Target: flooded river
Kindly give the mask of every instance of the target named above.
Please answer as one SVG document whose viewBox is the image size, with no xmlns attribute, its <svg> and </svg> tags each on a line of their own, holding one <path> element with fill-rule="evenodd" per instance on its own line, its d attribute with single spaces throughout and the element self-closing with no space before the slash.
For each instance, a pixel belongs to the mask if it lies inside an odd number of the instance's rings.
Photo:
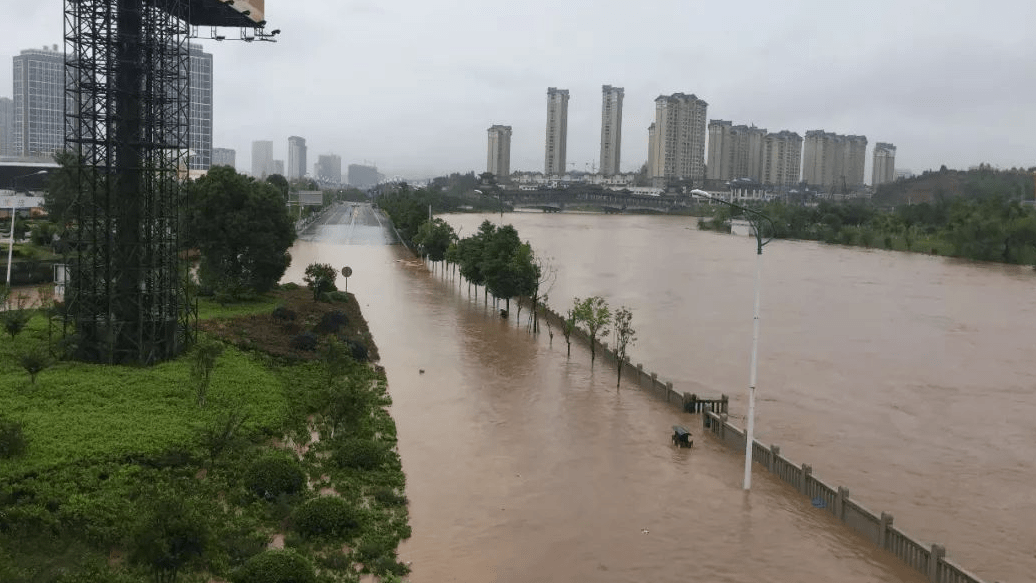
<svg viewBox="0 0 1036 583">
<path fill-rule="evenodd" d="M 756 473 L 749 496 L 740 490 L 744 460 L 693 430 L 697 442 L 692 450 L 675 450 L 668 441 L 670 425 L 690 420 L 634 386 L 615 387 L 614 368 L 591 364 L 587 349 L 576 345 L 568 360 L 561 335 L 533 337 L 522 324 L 501 318 L 468 296 L 467 286 L 433 273 L 392 241 L 368 206 L 342 206 L 296 244 L 287 280 L 300 281 L 305 266 L 315 260 L 354 268 L 348 286 L 363 306 L 387 371 L 411 505 L 413 537 L 400 551 L 413 565 L 415 582 L 464 581 L 829 581 L 922 581 L 920 577 L 876 550 L 763 471 Z M 1033 568 L 1033 457 L 1025 452 L 1036 436 L 1032 373 L 1025 367 L 1035 315 L 1029 272 L 921 257 L 776 241 L 766 249 L 757 434 L 829 482 L 850 487 L 853 497 L 875 510 L 893 511 L 897 526 L 925 542 L 943 542 L 953 559 L 990 580 L 1027 581 Z M 599 295 L 632 308 L 639 338 L 632 359 L 674 381 L 680 391 L 731 394 L 735 416 L 741 410 L 750 349 L 752 248 L 748 240 L 697 231 L 687 218 L 631 216 L 512 214 L 503 216 L 559 271 L 550 304 L 563 310 L 575 295 Z M 485 216 L 458 215 L 448 220 L 471 234 Z"/>
</svg>

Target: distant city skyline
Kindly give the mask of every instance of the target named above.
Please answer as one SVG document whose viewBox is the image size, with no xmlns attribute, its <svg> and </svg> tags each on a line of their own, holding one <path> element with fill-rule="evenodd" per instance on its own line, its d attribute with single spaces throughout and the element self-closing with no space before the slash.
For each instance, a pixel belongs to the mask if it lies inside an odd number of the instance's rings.
<svg viewBox="0 0 1036 583">
<path fill-rule="evenodd" d="M 693 92 L 709 103 L 708 117 L 802 134 L 817 128 L 897 145 L 896 164 L 918 173 L 943 166 L 963 169 L 985 162 L 1001 168 L 1036 166 L 1036 140 L 1019 128 L 1036 127 L 1036 110 L 1030 106 L 1036 80 L 1022 72 L 1031 69 L 1030 23 L 1036 20 L 1036 4 L 1020 0 L 1002 0 L 995 8 L 957 3 L 935 21 L 892 0 L 848 4 L 809 0 L 781 6 L 759 0 L 701 6 L 675 0 L 656 0 L 640 4 L 603 0 L 590 12 L 579 6 L 530 0 L 519 5 L 485 5 L 474 11 L 402 0 L 389 5 L 311 0 L 298 6 L 268 1 L 265 19 L 282 32 L 277 43 L 247 43 L 193 39 L 214 55 L 216 70 L 213 89 L 214 143 L 237 150 L 239 169 L 249 169 L 252 140 L 273 139 L 277 159 L 287 159 L 286 137 L 300 134 L 314 152 L 335 152 L 346 163 L 376 163 L 384 175 L 417 178 L 482 169 L 485 163 L 485 129 L 501 120 L 512 127 L 511 170 L 541 171 L 544 161 L 543 87 L 563 87 L 570 92 L 565 165 L 581 171 L 600 163 L 601 89 L 606 82 L 624 88 L 621 172 L 636 171 L 648 158 L 648 127 L 654 120 L 654 98 L 679 91 Z M 0 23 L 0 97 L 12 97 L 12 58 L 25 48 L 62 43 L 63 23 L 61 2 L 18 2 L 6 7 Z M 344 55 L 366 55 L 352 60 L 342 80 L 325 75 L 330 62 Z M 715 51 L 730 41 L 732 28 L 759 32 L 738 37 L 738 51 Z M 873 156 L 867 152 L 865 182 L 872 179 Z M 688 20 L 704 25 L 693 35 L 684 34 Z M 651 28 L 652 43 L 630 30 Z M 499 22 L 522 23 L 501 28 Z"/>
</svg>

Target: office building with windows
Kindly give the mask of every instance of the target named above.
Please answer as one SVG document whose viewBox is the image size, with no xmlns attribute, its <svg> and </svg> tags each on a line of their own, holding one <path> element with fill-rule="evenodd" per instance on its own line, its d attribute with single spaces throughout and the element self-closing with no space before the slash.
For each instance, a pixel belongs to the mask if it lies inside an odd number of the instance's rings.
<svg viewBox="0 0 1036 583">
<path fill-rule="evenodd" d="M 221 165 L 236 168 L 236 152 L 234 149 L 224 148 L 212 148 L 212 155 L 211 166 L 216 166 Z"/>
<path fill-rule="evenodd" d="M 307 173 L 307 161 L 306 163 L 307 151 L 306 142 L 304 138 L 297 136 L 292 136 L 288 138 L 288 150 L 287 177 L 289 180 L 298 179 L 305 177 Z"/>
<path fill-rule="evenodd" d="M 65 56 L 55 45 L 51 48 L 24 50 L 13 59 L 13 134 L 14 146 L 12 155 L 28 157 L 48 158 L 56 152 L 64 149 L 65 79 Z"/>
<path fill-rule="evenodd" d="M 189 43 L 190 68 L 189 145 L 191 152 L 189 168 L 195 171 L 203 171 L 209 169 L 214 163 L 212 157 L 213 127 L 213 55 L 205 52 L 201 44 Z"/>
<path fill-rule="evenodd" d="M 252 142 L 251 171 L 252 176 L 257 179 L 264 179 L 268 176 L 275 173 L 273 161 L 273 141 L 260 140 Z"/>
<path fill-rule="evenodd" d="M 0 97 L 0 156 L 14 156 L 14 105 L 12 99 L 5 97 Z"/>
<path fill-rule="evenodd" d="M 319 155 L 317 161 L 314 166 L 314 177 L 317 181 L 325 184 L 338 185 L 342 183 L 342 162 L 340 156 L 333 154 Z"/>
</svg>

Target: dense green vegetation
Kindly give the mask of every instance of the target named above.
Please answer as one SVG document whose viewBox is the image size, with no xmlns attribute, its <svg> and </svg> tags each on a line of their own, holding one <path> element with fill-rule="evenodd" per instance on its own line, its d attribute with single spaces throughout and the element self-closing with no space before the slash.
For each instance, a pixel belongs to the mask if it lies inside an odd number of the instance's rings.
<svg viewBox="0 0 1036 583">
<path fill-rule="evenodd" d="M 284 273 L 291 259 L 287 251 L 295 239 L 294 225 L 286 211 L 283 198 L 274 185 L 239 174 L 229 166 L 216 166 L 196 181 L 192 188 L 190 244 L 200 250 L 201 257 L 198 273 L 202 293 L 219 294 L 234 300 L 263 293 L 275 285 Z"/>
<path fill-rule="evenodd" d="M 868 203 L 839 203 L 824 201 L 815 206 L 802 206 L 773 202 L 757 208 L 773 220 L 775 229 L 763 228 L 764 236 L 822 241 L 828 243 L 920 252 L 1016 264 L 1036 264 L 1036 209 L 1001 196 L 987 196 L 979 198 L 964 198 L 940 199 L 933 202 L 898 206 L 891 210 L 884 210 Z M 699 224 L 703 229 L 729 230 L 730 215 L 739 212 L 724 205 L 716 207 L 712 216 Z"/>
<path fill-rule="evenodd" d="M 500 209 L 499 200 L 487 195 L 480 195 L 473 191 L 479 187 L 477 181 L 473 175 L 451 175 L 456 180 L 444 179 L 436 179 L 429 188 L 412 190 L 405 184 L 377 196 L 374 201 L 391 217 L 396 228 L 406 244 L 412 245 L 422 223 L 428 221 L 430 213 L 458 212 L 463 210 L 482 211 L 496 211 Z"/>
<path fill-rule="evenodd" d="M 216 337 L 206 336 L 193 353 L 152 367 L 113 367 L 60 360 L 61 334 L 45 313 L 27 309 L 26 327 L 16 335 L 0 338 L 0 582 L 43 582 L 204 581 L 212 577 L 235 581 L 357 581 L 359 565 L 389 581 L 407 572 L 394 553 L 399 541 L 409 536 L 404 484 L 383 373 L 354 359 L 333 333 L 320 338 L 318 355 L 310 360 L 286 360 L 220 343 Z M 269 314 L 279 302 L 270 296 L 240 307 L 204 306 L 202 312 L 211 315 Z M 50 359 L 33 384 L 20 358 L 35 350 Z M 199 399 L 198 382 L 205 378 L 205 399 Z M 276 537 L 288 550 L 269 550 Z"/>
<path fill-rule="evenodd" d="M 971 199 L 984 199 L 1002 197 L 1012 200 L 1034 200 L 1034 173 L 1036 168 L 1004 170 L 996 170 L 982 164 L 978 169 L 964 171 L 950 170 L 945 167 L 938 171 L 929 171 L 912 178 L 899 180 L 880 185 L 873 196 L 873 201 L 877 206 L 885 207 L 926 202 L 932 203 L 940 200 L 961 197 Z"/>
</svg>

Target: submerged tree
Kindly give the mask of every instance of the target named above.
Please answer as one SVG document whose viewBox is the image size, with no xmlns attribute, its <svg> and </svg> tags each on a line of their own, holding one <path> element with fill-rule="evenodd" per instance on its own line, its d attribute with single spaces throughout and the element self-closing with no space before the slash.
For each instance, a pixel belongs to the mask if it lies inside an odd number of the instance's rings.
<svg viewBox="0 0 1036 583">
<path fill-rule="evenodd" d="M 574 306 L 567 311 L 566 316 L 562 324 L 562 332 L 565 338 L 567 346 L 567 356 L 570 357 L 571 349 L 571 336 L 575 329 L 577 322 L 576 310 L 579 304 L 579 299 L 575 297 Z"/>
<path fill-rule="evenodd" d="M 617 387 L 621 382 L 621 376 L 623 367 L 627 354 L 627 349 L 635 343 L 636 339 L 636 333 L 631 323 L 632 314 L 629 308 L 623 306 L 614 310 L 614 325 L 616 349 L 616 353 L 618 360 L 618 366 Z"/>
<path fill-rule="evenodd" d="M 595 362 L 595 347 L 597 338 L 606 336 L 609 332 L 609 326 L 611 322 L 611 312 L 606 301 L 601 296 L 594 296 L 582 300 L 575 298 L 575 313 L 576 321 L 583 324 L 586 328 L 590 338 L 592 362 Z"/>
</svg>

